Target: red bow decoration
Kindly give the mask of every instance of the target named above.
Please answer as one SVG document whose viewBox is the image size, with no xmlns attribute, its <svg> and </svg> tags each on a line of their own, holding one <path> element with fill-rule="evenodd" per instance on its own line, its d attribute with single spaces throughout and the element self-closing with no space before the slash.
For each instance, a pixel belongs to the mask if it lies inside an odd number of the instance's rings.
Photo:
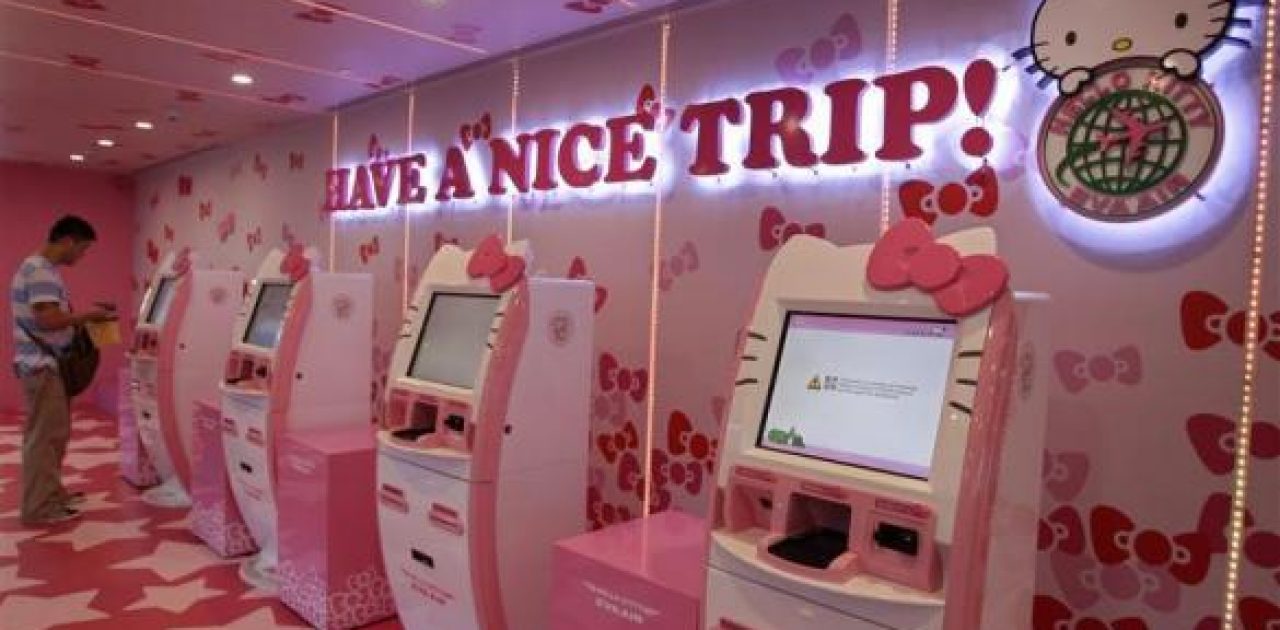
<svg viewBox="0 0 1280 630">
<path fill-rule="evenodd" d="M 260 153 L 255 153 L 254 160 L 252 168 L 259 176 L 263 180 L 267 179 L 269 170 L 269 166 Z"/>
<path fill-rule="evenodd" d="M 940 310 L 952 316 L 966 317 L 990 305 L 1007 289 L 1008 272 L 1003 261 L 995 256 L 985 254 L 962 256 L 950 245 L 936 242 L 928 226 L 921 219 L 906 219 L 885 233 L 875 245 L 868 260 L 867 279 L 872 286 L 883 291 L 899 290 L 914 287 L 931 294 Z"/>
<path fill-rule="evenodd" d="M 306 256 L 303 244 L 295 244 L 290 246 L 280 265 L 280 272 L 289 278 L 292 282 L 296 283 L 300 282 L 308 276 L 312 265 Z"/>
<path fill-rule="evenodd" d="M 1185 343 L 1191 350 L 1203 350 L 1213 347 L 1225 339 L 1229 339 L 1237 345 L 1244 345 L 1248 316 L 1246 311 L 1233 312 L 1226 302 L 1214 294 L 1203 291 L 1193 291 L 1184 295 L 1181 305 L 1181 327 Z M 1258 323 L 1258 341 L 1264 352 L 1280 362 L 1280 310 L 1267 317 L 1260 316 Z"/>
<path fill-rule="evenodd" d="M 1089 553 L 1076 556 L 1053 552 L 1049 556 L 1050 567 L 1056 581 L 1068 603 L 1077 610 L 1092 607 L 1105 595 L 1118 601 L 1139 601 L 1156 611 L 1171 612 L 1179 608 L 1182 590 L 1177 581 L 1166 570 L 1143 566 L 1138 563 L 1125 563 L 1113 565 L 1100 565 Z"/>
<path fill-rule="evenodd" d="M 813 223 L 804 225 L 794 222 L 789 222 L 779 209 L 773 206 L 767 206 L 761 213 L 759 229 L 759 244 L 762 250 L 769 251 L 776 249 L 796 235 L 806 234 L 819 238 L 826 238 L 826 227 L 821 223 Z"/>
<path fill-rule="evenodd" d="M 631 520 L 632 516 L 630 508 L 604 501 L 601 490 L 597 487 L 591 487 L 588 491 L 588 512 L 590 521 L 596 530 L 617 522 L 625 522 Z"/>
<path fill-rule="evenodd" d="M 569 279 L 591 279 L 585 261 L 582 257 L 575 257 L 571 262 L 570 267 L 566 276 Z M 595 287 L 594 312 L 599 313 L 603 307 L 608 297 L 608 293 L 607 289 L 597 283 Z"/>
<path fill-rule="evenodd" d="M 1150 630 L 1145 621 L 1136 617 L 1128 617 L 1116 620 L 1109 623 L 1092 617 L 1075 618 L 1075 612 L 1065 604 L 1049 596 L 1036 595 L 1033 606 L 1033 630 Z"/>
<path fill-rule="evenodd" d="M 513 287 L 523 279 L 527 262 L 521 257 L 507 254 L 504 249 L 502 241 L 497 235 L 490 235 L 483 240 L 472 254 L 467 266 L 467 273 L 472 278 L 489 278 L 491 290 L 497 293 L 502 293 Z"/>
<path fill-rule="evenodd" d="M 645 476 L 639 460 L 634 452 L 628 451 L 621 456 L 618 471 L 618 487 L 625 492 L 632 493 L 639 499 L 643 500 L 645 484 Z"/>
<path fill-rule="evenodd" d="M 476 124 L 464 124 L 460 126 L 459 133 L 460 140 L 464 149 L 470 149 L 473 143 L 482 140 L 487 140 L 491 138 L 492 132 L 492 116 L 488 113 L 484 113 Z"/>
<path fill-rule="evenodd" d="M 700 262 L 696 246 L 691 242 L 686 242 L 676 254 L 670 258 L 661 261 L 659 267 L 659 285 L 661 290 L 665 291 L 670 290 L 676 278 L 699 270 Z"/>
<path fill-rule="evenodd" d="M 434 251 L 438 251 L 443 248 L 445 244 L 459 245 L 459 239 L 455 237 L 450 238 L 446 237 L 440 232 L 436 232 L 434 235 Z"/>
<path fill-rule="evenodd" d="M 253 252 L 257 247 L 262 245 L 264 239 L 261 227 L 259 225 L 254 231 L 246 233 L 246 240 L 247 246 L 250 252 Z"/>
<path fill-rule="evenodd" d="M 1203 581 L 1208 572 L 1212 554 L 1210 538 L 1198 531 L 1186 533 L 1170 537 L 1163 533 L 1152 530 L 1137 531 L 1137 526 L 1125 513 L 1108 506 L 1094 507 L 1090 517 L 1091 536 L 1096 557 L 1104 566 L 1125 563 L 1133 556 L 1148 566 L 1167 567 L 1170 574 L 1182 584 L 1195 585 Z"/>
<path fill-rule="evenodd" d="M 288 157 L 289 161 L 289 170 L 303 170 L 305 166 L 305 154 L 301 152 L 290 152 Z"/>
<path fill-rule="evenodd" d="M 213 201 L 205 201 L 198 204 L 198 219 L 202 221 L 206 220 L 212 216 L 213 212 Z"/>
<path fill-rule="evenodd" d="M 656 491 L 660 488 L 663 492 L 665 504 L 654 508 L 659 511 L 669 506 L 669 493 L 667 489 L 669 485 L 683 488 L 690 496 L 696 496 L 702 491 L 706 474 L 701 463 L 686 461 L 677 461 L 660 449 L 652 449 L 652 476 Z"/>
<path fill-rule="evenodd" d="M 718 440 L 696 431 L 688 416 L 684 412 L 678 410 L 671 412 L 668 428 L 668 450 L 674 455 L 683 455 L 687 453 L 695 459 L 701 461 L 709 461 L 714 460 Z"/>
<path fill-rule="evenodd" d="M 633 370 L 620 367 L 618 360 L 611 354 L 606 352 L 601 355 L 599 361 L 599 379 L 602 392 L 610 392 L 616 389 L 628 394 L 633 400 L 638 403 L 644 400 L 647 393 L 648 381 L 648 373 L 646 369 L 640 368 Z"/>
<path fill-rule="evenodd" d="M 616 462 L 621 454 L 628 451 L 633 451 L 640 446 L 638 431 L 635 425 L 631 422 L 627 422 L 618 432 L 610 434 L 602 434 L 597 437 L 597 444 L 606 461 L 611 464 Z"/>
<path fill-rule="evenodd" d="M 361 243 L 359 247 L 359 256 L 363 264 L 366 265 L 376 256 L 380 254 L 380 239 L 376 234 L 371 240 L 365 243 Z"/>
<path fill-rule="evenodd" d="M 1087 387 L 1091 379 L 1098 382 L 1108 382 L 1112 380 L 1128 385 L 1135 385 L 1141 382 L 1143 372 L 1141 354 L 1135 346 L 1126 346 L 1109 355 L 1099 355 L 1089 358 L 1075 351 L 1063 351 L 1056 354 L 1054 359 L 1055 367 L 1064 386 L 1069 393 L 1078 393 Z"/>
<path fill-rule="evenodd" d="M 1233 469 L 1236 450 L 1236 423 L 1226 418 L 1212 414 L 1197 414 L 1187 420 L 1187 434 L 1197 454 L 1208 470 L 1215 475 L 1225 475 Z M 1254 422 L 1251 427 L 1250 451 L 1253 457 L 1264 460 L 1269 460 L 1280 457 L 1280 426 L 1263 422 Z"/>
<path fill-rule="evenodd" d="M 931 226 L 937 219 L 939 213 L 952 216 L 968 212 L 980 217 L 992 216 L 999 206 L 999 182 L 995 170 L 987 164 L 972 172 L 962 183 L 956 182 L 948 183 L 939 188 L 923 180 L 909 180 L 899 188 L 899 198 L 905 217 L 921 219 Z"/>
<path fill-rule="evenodd" d="M 153 265 L 159 262 L 160 251 L 158 247 L 152 239 L 148 239 L 146 245 L 146 256 Z"/>
<path fill-rule="evenodd" d="M 1085 532 L 1083 520 L 1077 510 L 1071 506 L 1061 506 L 1039 521 L 1038 548 L 1043 551 L 1055 548 L 1060 552 L 1072 555 L 1080 555 L 1086 550 L 1088 539 Z"/>
<path fill-rule="evenodd" d="M 190 196 L 193 191 L 193 177 L 186 175 L 178 176 L 177 183 L 178 196 Z"/>
<path fill-rule="evenodd" d="M 191 251 L 190 247 L 183 247 L 176 255 L 172 266 L 172 270 L 175 275 L 180 276 L 186 275 L 190 271 L 192 263 L 191 258 Z"/>
<path fill-rule="evenodd" d="M 1074 500 L 1083 489 L 1087 481 L 1090 467 L 1088 456 L 1084 453 L 1074 452 L 1068 452 L 1058 453 L 1046 452 L 1043 464 L 1044 469 L 1043 476 L 1045 487 L 1053 498 L 1064 502 Z"/>
</svg>

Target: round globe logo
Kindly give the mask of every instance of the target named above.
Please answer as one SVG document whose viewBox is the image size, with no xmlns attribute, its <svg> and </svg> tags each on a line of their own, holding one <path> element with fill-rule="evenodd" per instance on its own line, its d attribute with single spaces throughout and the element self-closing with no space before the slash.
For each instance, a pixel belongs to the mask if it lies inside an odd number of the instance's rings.
<svg viewBox="0 0 1280 630">
<path fill-rule="evenodd" d="M 1051 108 L 1041 128 L 1038 151 L 1042 176 L 1054 195 L 1069 209 L 1088 218 L 1110 221 L 1138 221 L 1160 215 L 1195 195 L 1215 166 L 1221 149 L 1223 132 L 1221 108 L 1216 95 L 1199 79 L 1183 80 L 1165 73 L 1154 59 L 1126 59 L 1100 67 L 1091 85 L 1073 96 L 1059 98 Z"/>
</svg>

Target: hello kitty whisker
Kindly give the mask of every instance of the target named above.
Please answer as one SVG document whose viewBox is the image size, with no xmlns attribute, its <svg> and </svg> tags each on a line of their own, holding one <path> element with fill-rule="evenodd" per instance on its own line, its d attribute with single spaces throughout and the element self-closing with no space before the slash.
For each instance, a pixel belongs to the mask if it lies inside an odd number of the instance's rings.
<svg viewBox="0 0 1280 630">
<path fill-rule="evenodd" d="M 1253 24 L 1253 19 L 1224 16 L 1222 17 L 1212 19 L 1211 22 L 1218 23 L 1227 23 L 1229 28 L 1252 28 Z"/>
<path fill-rule="evenodd" d="M 1253 45 L 1252 42 L 1246 39 L 1234 36 L 1223 36 L 1221 44 L 1229 45 L 1247 49 L 1252 49 Z"/>
<path fill-rule="evenodd" d="M 741 360 L 746 361 L 757 361 L 758 357 L 750 355 L 745 355 L 741 357 Z"/>
<path fill-rule="evenodd" d="M 735 382 L 735 387 L 738 387 L 746 385 L 758 385 L 760 380 L 752 378 L 742 379 Z"/>
<path fill-rule="evenodd" d="M 767 337 L 759 333 L 752 331 L 748 331 L 746 335 L 750 338 L 761 341 L 768 341 Z"/>
</svg>

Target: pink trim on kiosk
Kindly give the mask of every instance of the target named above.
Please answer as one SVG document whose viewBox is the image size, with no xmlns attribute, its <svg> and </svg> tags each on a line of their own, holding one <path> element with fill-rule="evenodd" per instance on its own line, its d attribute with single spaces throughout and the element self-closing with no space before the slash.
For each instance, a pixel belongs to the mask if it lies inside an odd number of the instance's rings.
<svg viewBox="0 0 1280 630">
<path fill-rule="evenodd" d="M 164 321 L 158 334 L 158 343 L 156 348 L 157 366 L 157 388 L 156 397 L 163 438 L 176 474 L 185 489 L 191 490 L 192 468 L 178 425 L 179 417 L 175 394 L 174 364 L 177 356 L 178 328 L 191 304 L 193 288 L 190 274 L 184 273 L 175 277 L 174 294 Z"/>
<path fill-rule="evenodd" d="M 511 292 L 487 367 L 485 385 L 479 407 L 481 415 L 475 437 L 475 456 L 472 463 L 472 478 L 482 482 L 473 485 L 470 520 L 476 533 L 469 539 L 472 568 L 472 585 L 476 603 L 479 627 L 493 630 L 506 630 L 508 626 L 501 597 L 496 544 L 497 534 L 497 477 L 509 403 L 516 370 L 528 331 L 530 318 L 526 281 L 522 280 Z"/>
<path fill-rule="evenodd" d="M 943 630 L 967 630 L 978 627 L 981 617 L 988 564 L 993 510 L 1011 393 L 1010 388 L 1016 378 L 1001 378 L 1000 370 L 1016 365 L 1015 357 L 1018 345 L 1017 325 L 1011 297 L 1007 294 L 993 306 L 978 382 L 988 384 L 977 392 L 971 422 L 955 521 L 954 543 L 951 553 L 948 583 L 952 589 L 944 620 Z"/>
</svg>

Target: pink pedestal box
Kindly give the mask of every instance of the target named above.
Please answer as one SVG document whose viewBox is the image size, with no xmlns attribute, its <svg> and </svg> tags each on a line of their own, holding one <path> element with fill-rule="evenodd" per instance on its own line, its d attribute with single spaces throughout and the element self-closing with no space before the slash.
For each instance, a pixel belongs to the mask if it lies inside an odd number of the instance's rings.
<svg viewBox="0 0 1280 630">
<path fill-rule="evenodd" d="M 320 630 L 339 630 L 361 626 L 394 616 L 396 611 L 390 585 L 385 574 L 378 533 L 376 499 L 376 455 L 374 426 L 288 433 L 282 438 L 277 451 L 279 552 L 279 599 Z"/>
<path fill-rule="evenodd" d="M 701 604 L 706 578 L 707 532 L 704 520 L 679 512 L 669 511 L 557 542 L 553 557 L 553 583 L 550 627 L 554 630 L 695 630 L 700 626 Z"/>
<path fill-rule="evenodd" d="M 236 504 L 229 482 L 222 443 L 222 420 L 220 407 L 197 401 L 194 417 L 196 438 L 192 472 L 192 497 L 191 526 L 193 533 L 208 545 L 214 552 L 223 557 L 235 557 L 255 552 L 257 548 Z"/>
<path fill-rule="evenodd" d="M 119 371 L 118 381 L 119 393 L 117 397 L 117 413 L 120 455 L 119 462 L 121 477 L 135 487 L 144 488 L 158 484 L 160 480 L 143 445 L 139 434 L 131 396 L 132 378 L 131 370 L 126 368 Z"/>
</svg>

